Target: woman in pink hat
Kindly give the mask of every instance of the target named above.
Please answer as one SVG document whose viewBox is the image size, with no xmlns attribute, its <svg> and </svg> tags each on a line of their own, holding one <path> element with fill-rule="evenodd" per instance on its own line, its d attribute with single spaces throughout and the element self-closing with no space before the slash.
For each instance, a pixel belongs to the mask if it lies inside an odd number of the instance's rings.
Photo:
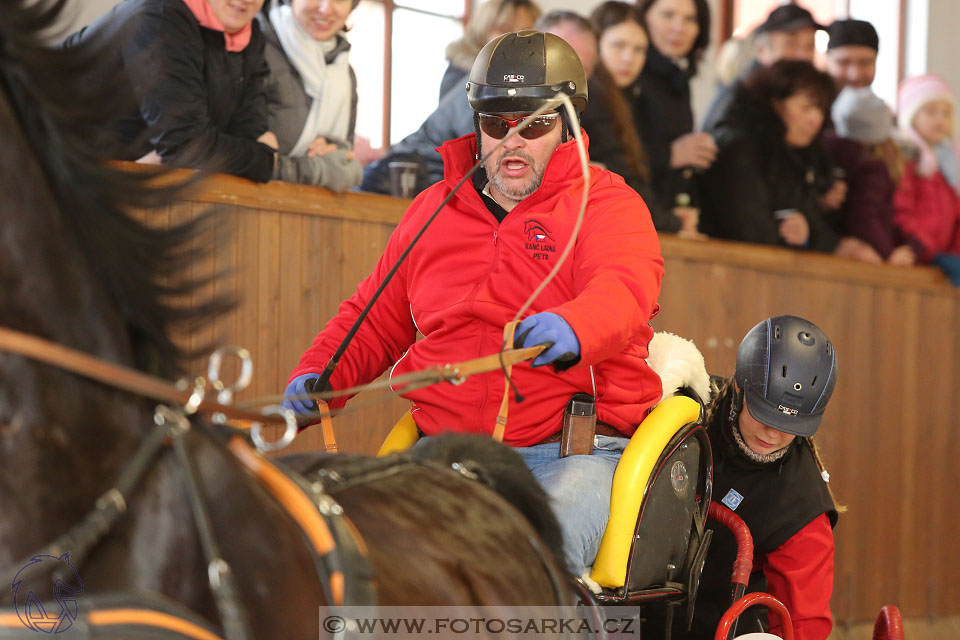
<svg viewBox="0 0 960 640">
<path fill-rule="evenodd" d="M 960 185 L 960 150 L 955 137 L 956 99 L 946 82 L 934 73 L 908 78 L 900 85 L 898 123 L 904 135 L 919 151 L 915 159 L 908 161 L 895 196 L 896 222 L 913 248 L 920 262 L 937 264 L 945 272 L 954 284 L 960 286 Z"/>
</svg>

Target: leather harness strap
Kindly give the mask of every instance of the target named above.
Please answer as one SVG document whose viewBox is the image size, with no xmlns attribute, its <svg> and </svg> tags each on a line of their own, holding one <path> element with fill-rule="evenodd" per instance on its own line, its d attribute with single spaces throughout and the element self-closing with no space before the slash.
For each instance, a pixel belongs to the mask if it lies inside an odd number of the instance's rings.
<svg viewBox="0 0 960 640">
<path fill-rule="evenodd" d="M 0 326 L 0 350 L 21 355 L 123 390 L 161 402 L 177 406 L 186 406 L 193 395 L 193 389 L 184 390 L 162 379 L 94 357 L 80 351 L 27 334 Z M 286 422 L 282 416 L 262 414 L 203 399 L 197 407 L 197 411 L 205 413 L 221 413 L 232 419 L 253 421 L 284 426 Z"/>
<path fill-rule="evenodd" d="M 462 362 L 439 365 L 362 385 L 328 391 L 303 394 L 297 397 L 307 397 L 317 400 L 327 400 L 338 397 L 354 395 L 366 391 L 389 389 L 397 393 L 410 391 L 442 382 L 460 384 L 471 375 L 493 371 L 534 358 L 546 349 L 546 345 L 536 345 L 519 349 L 509 349 L 493 354 Z M 282 400 L 285 396 L 266 396 L 238 403 L 238 407 L 251 407 L 264 405 Z"/>
<path fill-rule="evenodd" d="M 492 436 L 495 441 L 502 443 L 507 421 L 509 406 L 509 394 L 512 383 L 510 376 L 512 371 L 512 363 L 506 363 L 501 359 L 499 362 L 504 371 L 504 391 L 499 411 L 496 420 Z M 505 325 L 504 332 L 503 351 L 513 350 L 515 330 L 519 323 L 518 321 L 511 321 Z M 546 347 L 540 346 L 540 352 Z"/>
<path fill-rule="evenodd" d="M 242 438 L 235 436 L 229 440 L 228 448 L 236 458 L 267 490 L 284 508 L 301 527 L 315 550 L 324 556 L 334 549 L 335 545 L 329 529 L 320 517 L 316 507 L 304 493 L 282 472 L 265 459 L 257 454 Z"/>
<path fill-rule="evenodd" d="M 373 582 L 372 567 L 369 561 L 367 549 L 359 533 L 324 487 L 307 484 L 300 475 L 282 468 L 259 455 L 240 436 L 233 436 L 226 446 L 240 463 L 252 474 L 295 521 L 307 537 L 318 560 L 318 570 L 326 580 L 324 587 L 330 602 L 335 605 L 374 606 L 377 600 Z"/>
<path fill-rule="evenodd" d="M 167 631 L 179 638 L 187 638 L 191 640 L 222 640 L 221 636 L 215 634 L 194 622 L 172 614 L 156 610 L 141 608 L 125 607 L 82 612 L 73 626 L 100 627 L 146 627 L 151 629 Z M 16 613 L 0 613 L 0 638 L 22 635 L 24 637 L 35 637 L 39 632 L 28 628 Z"/>
<path fill-rule="evenodd" d="M 221 640 L 220 636 L 212 633 L 196 624 L 173 615 L 162 612 L 140 609 L 114 609 L 91 611 L 88 615 L 89 625 L 96 627 L 127 625 L 144 626 L 154 628 L 165 629 L 196 640 Z"/>
</svg>

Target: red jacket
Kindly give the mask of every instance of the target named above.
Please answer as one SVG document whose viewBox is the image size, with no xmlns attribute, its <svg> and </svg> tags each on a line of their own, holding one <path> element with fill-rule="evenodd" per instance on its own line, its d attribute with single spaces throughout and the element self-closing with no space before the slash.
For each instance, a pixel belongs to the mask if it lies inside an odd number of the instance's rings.
<svg viewBox="0 0 960 640">
<path fill-rule="evenodd" d="M 391 376 L 499 352 L 504 326 L 552 268 L 570 236 L 581 202 L 582 173 L 574 140 L 558 146 L 548 162 L 541 186 L 498 223 L 468 180 L 431 225 L 373 307 L 330 380 L 334 389 L 370 382 L 393 364 Z M 644 362 L 653 332 L 649 322 L 656 308 L 664 268 L 657 236 L 643 200 L 614 173 L 591 167 L 590 197 L 576 245 L 557 276 L 539 296 L 527 314 L 549 310 L 562 316 L 576 333 L 582 350 L 579 364 L 559 374 L 550 367 L 531 368 L 528 363 L 513 367 L 513 379 L 525 400 L 517 405 L 512 393 L 504 442 L 517 446 L 529 446 L 560 430 L 564 407 L 575 392 L 593 393 L 595 379 L 598 418 L 629 436 L 662 394 L 659 377 Z M 309 372 L 320 372 L 384 276 L 427 219 L 471 167 L 477 149 L 473 134 L 445 143 L 441 148 L 446 178 L 420 194 L 405 213 L 374 270 L 316 338 L 290 377 Z M 445 431 L 492 433 L 503 392 L 504 374 L 498 371 L 470 377 L 462 385 L 441 384 L 401 394 L 411 401 L 417 426 L 429 436 Z M 339 407 L 347 400 L 340 398 L 332 404 Z"/>
<path fill-rule="evenodd" d="M 939 171 L 928 177 L 917 175 L 915 162 L 907 165 L 895 195 L 895 221 L 917 253 L 920 261 L 928 262 L 937 254 L 943 252 L 960 253 L 960 197 Z"/>
<path fill-rule="evenodd" d="M 762 557 L 761 565 L 768 582 L 768 592 L 782 602 L 790 613 L 796 640 L 826 640 L 832 630 L 832 617 L 830 606 L 833 585 L 834 543 L 832 528 L 826 514 L 821 514 L 804 527 L 774 551 Z M 776 614 L 769 615 L 770 633 L 782 636 L 780 621 Z"/>
</svg>

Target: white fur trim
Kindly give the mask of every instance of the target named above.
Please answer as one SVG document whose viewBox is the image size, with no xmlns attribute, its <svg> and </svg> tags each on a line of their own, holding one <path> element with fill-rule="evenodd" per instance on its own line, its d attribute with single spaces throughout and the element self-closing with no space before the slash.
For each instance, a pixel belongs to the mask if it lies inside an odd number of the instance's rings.
<svg viewBox="0 0 960 640">
<path fill-rule="evenodd" d="M 601 585 L 600 585 L 590 577 L 592 567 L 587 567 L 582 574 L 581 578 L 588 588 L 595 594 L 601 593 L 602 589 Z"/>
<path fill-rule="evenodd" d="M 688 386 L 696 392 L 704 403 L 709 402 L 711 393 L 710 379 L 703 356 L 692 341 L 667 332 L 656 332 L 649 345 L 649 355 L 646 362 L 661 378 L 663 390 L 662 400 L 675 395 L 681 387 Z"/>
</svg>

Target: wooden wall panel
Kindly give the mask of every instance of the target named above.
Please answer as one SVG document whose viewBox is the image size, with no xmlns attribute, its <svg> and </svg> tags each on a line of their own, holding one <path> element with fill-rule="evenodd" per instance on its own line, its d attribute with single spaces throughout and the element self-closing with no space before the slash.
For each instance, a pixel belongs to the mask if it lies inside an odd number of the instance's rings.
<svg viewBox="0 0 960 640">
<path fill-rule="evenodd" d="M 882 604 L 897 603 L 908 617 L 960 615 L 960 546 L 955 543 L 960 520 L 954 501 L 960 478 L 954 400 L 960 387 L 960 342 L 955 335 L 960 316 L 960 295 L 935 270 L 876 267 L 813 254 L 716 241 L 694 242 L 667 237 L 662 239 L 666 270 L 655 329 L 674 332 L 697 342 L 712 373 L 730 375 L 734 369 L 737 345 L 746 331 L 765 317 L 788 312 L 807 317 L 822 327 L 836 344 L 841 375 L 818 437 L 837 497 L 850 508 L 838 524 L 834 608 L 838 621 L 872 621 Z M 185 220 L 212 205 L 218 206 L 218 227 L 224 232 L 205 268 L 230 272 L 215 288 L 234 287 L 241 301 L 237 310 L 198 334 L 249 347 L 256 361 L 255 381 L 242 400 L 282 393 L 290 370 L 340 303 L 372 269 L 407 202 L 368 194 L 337 194 L 298 185 L 258 185 L 218 175 L 168 210 L 150 214 L 152 224 L 168 224 Z M 407 403 L 381 393 L 358 395 L 334 424 L 342 450 L 372 453 Z M 290 449 L 294 451 L 322 449 L 319 430 L 301 433 Z"/>
</svg>

